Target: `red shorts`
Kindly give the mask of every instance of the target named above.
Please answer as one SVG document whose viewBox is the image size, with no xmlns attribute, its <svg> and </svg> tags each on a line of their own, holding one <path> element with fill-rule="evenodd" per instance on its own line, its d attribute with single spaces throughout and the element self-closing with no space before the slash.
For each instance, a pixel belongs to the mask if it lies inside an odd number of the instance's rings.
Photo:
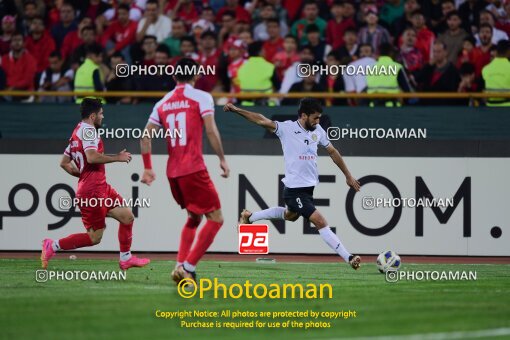
<svg viewBox="0 0 510 340">
<path fill-rule="evenodd" d="M 79 197 L 77 204 L 80 209 L 83 223 L 87 230 L 91 228 L 94 230 L 103 229 L 106 225 L 105 220 L 108 212 L 122 203 L 123 199 L 116 191 L 115 189 L 108 184 L 104 193 L 88 197 Z"/>
<path fill-rule="evenodd" d="M 214 185 L 208 174 L 207 170 L 202 170 L 191 174 L 179 177 L 169 178 L 169 181 L 172 194 L 177 203 L 184 209 L 184 208 L 196 214 L 205 214 L 217 210 L 221 208 L 219 197 Z"/>
</svg>

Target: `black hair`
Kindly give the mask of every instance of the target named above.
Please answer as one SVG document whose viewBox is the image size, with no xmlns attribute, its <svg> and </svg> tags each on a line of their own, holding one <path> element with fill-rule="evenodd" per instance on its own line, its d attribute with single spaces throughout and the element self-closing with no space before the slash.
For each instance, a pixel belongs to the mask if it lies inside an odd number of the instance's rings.
<svg viewBox="0 0 510 340">
<path fill-rule="evenodd" d="M 416 33 L 416 30 L 411 26 L 406 27 L 402 32 L 402 36 L 405 32 L 409 31 L 412 31 Z"/>
<path fill-rule="evenodd" d="M 215 33 L 214 32 L 210 30 L 207 30 L 201 34 L 201 39 L 203 39 L 207 37 L 211 37 L 216 41 L 217 41 L 217 37 Z"/>
<path fill-rule="evenodd" d="M 123 9 L 129 12 L 130 10 L 130 9 L 129 5 L 125 4 L 120 4 L 119 6 L 118 4 L 117 10 Z"/>
<path fill-rule="evenodd" d="M 496 51 L 499 57 L 506 57 L 506 55 L 510 49 L 510 41 L 508 40 L 500 40 L 496 46 Z"/>
<path fill-rule="evenodd" d="M 392 56 L 394 51 L 393 45 L 389 43 L 381 43 L 379 47 L 379 54 L 382 56 Z"/>
<path fill-rule="evenodd" d="M 462 22 L 462 19 L 458 11 L 455 10 L 450 12 L 446 15 L 446 20 L 448 20 L 453 16 L 457 16 Z"/>
<path fill-rule="evenodd" d="M 34 20 L 38 20 L 42 21 L 44 27 L 45 25 L 45 20 L 42 16 L 38 15 L 37 15 L 32 18 L 32 22 Z"/>
<path fill-rule="evenodd" d="M 327 57 L 332 57 L 336 59 L 338 61 L 342 60 L 341 59 L 341 56 L 339 51 L 337 50 L 334 50 L 330 51 L 327 55 Z"/>
<path fill-rule="evenodd" d="M 114 52 L 111 56 L 111 58 L 122 58 L 120 59 L 125 60 L 125 58 L 123 54 L 119 51 Z"/>
<path fill-rule="evenodd" d="M 170 56 L 170 51 L 167 45 L 163 44 L 159 44 L 156 50 L 156 52 L 164 53 L 168 55 L 166 56 Z"/>
<path fill-rule="evenodd" d="M 179 23 L 183 23 L 181 24 L 185 25 L 185 23 L 183 19 L 178 17 L 176 19 L 175 17 L 172 21 L 172 24 L 177 22 Z"/>
<path fill-rule="evenodd" d="M 149 4 L 156 4 L 159 8 L 159 2 L 156 0 L 149 0 L 146 2 L 146 6 Z"/>
<path fill-rule="evenodd" d="M 11 38 L 17 36 L 21 36 L 24 41 L 25 39 L 25 38 L 24 34 L 20 31 L 16 30 L 17 31 L 14 31 L 11 37 Z"/>
<path fill-rule="evenodd" d="M 492 17 L 494 21 L 497 21 L 495 16 L 491 11 L 484 9 L 479 12 L 479 16 L 480 16 L 485 13 L 487 13 Z"/>
<path fill-rule="evenodd" d="M 356 55 L 358 55 L 358 57 L 361 50 L 361 48 L 365 47 L 369 47 L 371 50 L 372 55 L 374 53 L 374 49 L 372 45 L 367 43 L 363 43 L 359 45 L 357 51 L 356 50 Z"/>
<path fill-rule="evenodd" d="M 299 104 L 298 113 L 298 117 L 300 117 L 303 113 L 307 115 L 308 116 L 317 112 L 322 114 L 322 106 L 319 100 L 318 100 L 314 98 L 305 97 L 300 100 Z"/>
<path fill-rule="evenodd" d="M 175 74 L 174 77 L 177 82 L 187 82 L 191 81 L 198 72 L 199 65 L 194 59 L 184 57 L 179 60 L 176 64 L 176 69 L 181 70 Z"/>
<path fill-rule="evenodd" d="M 255 41 L 248 45 L 248 53 L 250 57 L 255 57 L 260 56 L 261 51 L 263 46 L 263 43 L 260 41 Z"/>
<path fill-rule="evenodd" d="M 221 18 L 223 18 L 225 16 L 229 16 L 235 19 L 236 17 L 236 13 L 234 11 L 230 10 L 227 10 L 222 13 Z"/>
<path fill-rule="evenodd" d="M 298 39 L 293 35 L 292 34 L 288 34 L 283 38 L 286 39 L 290 38 L 293 39 L 295 41 L 296 45 L 299 45 Z"/>
<path fill-rule="evenodd" d="M 471 36 L 467 36 L 466 39 L 465 37 L 463 41 L 468 41 L 474 46 L 476 46 L 476 40 L 473 36 L 469 35 Z"/>
<path fill-rule="evenodd" d="M 103 53 L 103 49 L 101 45 L 97 43 L 92 43 L 92 44 L 86 47 L 86 55 L 90 54 L 99 55 Z"/>
<path fill-rule="evenodd" d="M 473 64 L 468 62 L 465 62 L 461 64 L 459 71 L 460 75 L 467 75 L 475 73 L 475 68 Z"/>
<path fill-rule="evenodd" d="M 23 3 L 23 8 L 26 8 L 27 5 L 35 5 L 33 6 L 37 7 L 37 5 L 35 1 L 33 0 L 28 0 Z"/>
<path fill-rule="evenodd" d="M 320 31 L 319 27 L 315 24 L 310 24 L 306 27 L 305 32 L 306 34 L 311 33 L 320 33 Z"/>
<path fill-rule="evenodd" d="M 357 30 L 354 28 L 348 28 L 344 31 L 343 35 L 346 35 L 347 33 L 351 33 L 355 35 L 357 35 Z"/>
<path fill-rule="evenodd" d="M 91 25 L 90 25 L 83 27 L 80 31 L 80 33 L 83 33 L 85 31 L 94 31 L 92 32 L 96 33 L 96 29 L 95 26 Z"/>
<path fill-rule="evenodd" d="M 334 0 L 332 4 L 331 3 L 331 7 L 338 6 L 344 6 L 346 1 L 342 0 Z"/>
<path fill-rule="evenodd" d="M 57 50 L 54 50 L 54 51 L 50 53 L 49 57 L 55 57 L 59 59 L 62 59 L 61 53 Z"/>
<path fill-rule="evenodd" d="M 190 36 L 185 36 L 180 39 L 180 44 L 182 44 L 182 42 L 186 41 L 191 42 L 195 49 L 196 47 L 196 43 L 194 38 Z"/>
<path fill-rule="evenodd" d="M 61 6 L 61 7 L 68 6 L 72 8 L 73 12 L 75 12 L 75 10 L 76 10 L 74 5 L 72 3 L 65 1 L 64 1 Z"/>
<path fill-rule="evenodd" d="M 157 37 L 153 35 L 145 35 L 142 40 L 142 45 L 146 40 L 151 39 L 155 41 L 157 44 Z"/>
<path fill-rule="evenodd" d="M 298 50 L 300 52 L 301 52 L 306 49 L 311 51 L 313 55 L 313 48 L 308 44 L 306 45 L 300 46 Z"/>
<path fill-rule="evenodd" d="M 280 21 L 276 18 L 269 18 L 268 20 L 267 18 L 266 25 L 270 23 L 275 23 L 279 26 L 280 25 Z"/>
<path fill-rule="evenodd" d="M 441 45 L 445 51 L 446 49 L 447 51 L 447 46 L 445 42 L 440 40 L 435 40 L 434 43 L 434 45 Z"/>
<path fill-rule="evenodd" d="M 411 17 L 418 15 L 424 16 L 424 14 L 422 10 L 418 9 L 414 10 L 411 14 Z"/>
<path fill-rule="evenodd" d="M 102 108 L 103 107 L 100 99 L 95 98 L 91 97 L 87 97 L 82 100 L 80 107 L 80 111 L 82 119 L 86 119 L 90 117 L 90 115 L 94 113 L 98 113 Z"/>
<path fill-rule="evenodd" d="M 308 5 L 315 5 L 318 9 L 319 7 L 319 6 L 316 1 L 312 0 L 308 0 L 304 2 L 303 7 L 303 8 Z"/>
</svg>

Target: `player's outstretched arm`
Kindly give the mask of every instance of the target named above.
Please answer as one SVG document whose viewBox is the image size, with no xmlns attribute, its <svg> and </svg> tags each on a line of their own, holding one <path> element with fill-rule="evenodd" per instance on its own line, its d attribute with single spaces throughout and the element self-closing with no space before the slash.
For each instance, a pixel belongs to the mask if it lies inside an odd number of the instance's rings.
<svg viewBox="0 0 510 340">
<path fill-rule="evenodd" d="M 213 115 L 207 115 L 203 118 L 207 137 L 211 146 L 220 159 L 220 166 L 223 171 L 221 175 L 222 177 L 227 178 L 229 177 L 230 170 L 225 158 L 221 140 L 220 134 L 217 128 Z"/>
<path fill-rule="evenodd" d="M 150 122 L 146 126 L 143 136 L 140 141 L 140 145 L 142 157 L 144 165 L 144 171 L 141 182 L 150 186 L 152 182 L 156 179 L 155 173 L 152 168 L 151 156 L 152 144 L 151 136 L 153 135 L 153 132 L 160 129 L 160 126 L 159 126 Z"/>
<path fill-rule="evenodd" d="M 337 149 L 330 143 L 326 148 L 329 154 L 333 161 L 339 168 L 344 174 L 346 178 L 346 182 L 349 186 L 357 191 L 361 190 L 360 189 L 360 183 L 352 176 L 345 163 L 341 155 Z"/>
<path fill-rule="evenodd" d="M 126 149 L 122 150 L 122 151 L 115 155 L 107 155 L 100 153 L 94 149 L 90 149 L 85 151 L 86 159 L 89 164 L 104 164 L 116 162 L 124 162 L 129 163 L 132 157 L 130 153 L 126 151 Z"/>
<path fill-rule="evenodd" d="M 76 177 L 80 177 L 80 172 L 70 157 L 66 155 L 65 154 L 62 158 L 60 165 L 65 171 L 71 175 Z"/>
<path fill-rule="evenodd" d="M 242 116 L 249 121 L 263 127 L 269 131 L 273 133 L 276 129 L 276 123 L 263 115 L 258 113 L 248 111 L 240 108 L 236 106 L 231 103 L 229 103 L 224 106 L 224 112 L 234 112 Z"/>
</svg>

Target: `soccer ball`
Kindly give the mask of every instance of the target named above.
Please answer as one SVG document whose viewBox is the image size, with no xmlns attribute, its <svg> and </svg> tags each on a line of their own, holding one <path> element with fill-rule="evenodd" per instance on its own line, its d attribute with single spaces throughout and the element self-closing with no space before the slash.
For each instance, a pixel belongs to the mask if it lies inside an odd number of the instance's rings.
<svg viewBox="0 0 510 340">
<path fill-rule="evenodd" d="M 388 251 L 383 252 L 378 256 L 377 261 L 377 266 L 379 270 L 381 273 L 385 273 L 389 270 L 393 270 L 395 271 L 399 269 L 401 265 L 401 260 L 398 254 L 397 254 L 393 251 Z"/>
</svg>

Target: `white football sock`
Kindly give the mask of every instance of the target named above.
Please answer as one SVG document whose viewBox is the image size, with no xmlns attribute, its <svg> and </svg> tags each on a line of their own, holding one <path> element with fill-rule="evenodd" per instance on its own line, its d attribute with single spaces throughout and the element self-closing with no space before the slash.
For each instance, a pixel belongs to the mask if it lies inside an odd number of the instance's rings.
<svg viewBox="0 0 510 340">
<path fill-rule="evenodd" d="M 324 241 L 335 251 L 343 258 L 345 262 L 349 262 L 349 258 L 351 255 L 345 248 L 335 233 L 333 233 L 333 232 L 329 226 L 326 226 L 326 227 L 319 229 L 319 232 Z"/>
<path fill-rule="evenodd" d="M 284 219 L 285 209 L 284 207 L 273 207 L 257 212 L 253 212 L 249 218 L 249 221 L 253 223 L 254 222 L 260 220 L 282 220 Z"/>
<path fill-rule="evenodd" d="M 185 261 L 183 265 L 184 269 L 189 272 L 194 272 L 196 268 L 196 266 L 192 265 L 186 261 Z"/>
<path fill-rule="evenodd" d="M 131 257 L 132 256 L 130 251 L 126 252 L 120 252 L 120 260 L 123 261 L 128 261 Z"/>
<path fill-rule="evenodd" d="M 175 268 L 177 268 L 182 265 L 183 265 L 183 262 L 176 262 Z"/>
<path fill-rule="evenodd" d="M 60 246 L 58 242 L 58 240 L 54 240 L 56 241 L 53 241 L 52 246 L 53 251 L 55 251 L 55 252 L 60 250 L 61 249 Z"/>
</svg>

